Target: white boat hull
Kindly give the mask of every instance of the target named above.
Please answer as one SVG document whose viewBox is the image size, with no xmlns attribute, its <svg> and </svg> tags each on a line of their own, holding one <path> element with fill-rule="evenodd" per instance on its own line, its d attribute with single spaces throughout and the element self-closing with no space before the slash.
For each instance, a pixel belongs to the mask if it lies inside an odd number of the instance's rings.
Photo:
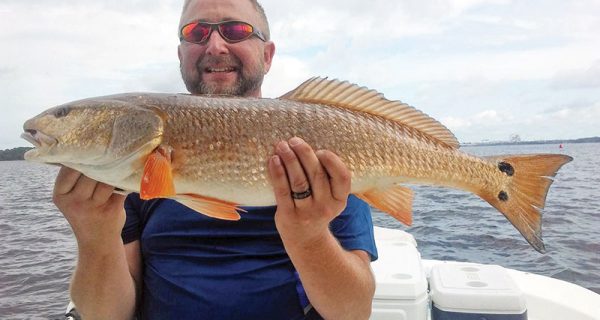
<svg viewBox="0 0 600 320">
<path fill-rule="evenodd" d="M 428 290 L 426 293 L 428 301 L 423 305 L 423 296 L 420 292 L 423 288 L 422 280 L 418 273 L 420 272 L 425 281 L 430 281 L 432 268 L 444 264 L 465 264 L 465 262 L 446 261 L 419 259 L 423 270 L 415 271 L 413 266 L 405 266 L 415 257 L 409 246 L 417 246 L 414 237 L 404 231 L 375 227 L 375 236 L 380 259 L 372 264 L 377 283 L 377 290 L 374 298 L 372 320 L 411 319 L 430 319 L 431 303 Z M 510 277 L 516 284 L 523 294 L 527 310 L 528 320 L 553 320 L 557 319 L 580 320 L 600 320 L 600 295 L 583 287 L 564 281 L 545 276 L 509 269 L 505 269 Z M 391 292 L 394 282 L 398 284 L 402 278 L 406 279 L 408 274 L 412 274 L 412 278 L 404 281 L 409 284 L 401 288 L 405 292 L 395 298 Z M 411 295 L 415 297 L 414 302 L 408 299 Z M 422 317 L 423 309 L 426 315 Z M 479 264 L 471 263 L 474 267 Z"/>
</svg>

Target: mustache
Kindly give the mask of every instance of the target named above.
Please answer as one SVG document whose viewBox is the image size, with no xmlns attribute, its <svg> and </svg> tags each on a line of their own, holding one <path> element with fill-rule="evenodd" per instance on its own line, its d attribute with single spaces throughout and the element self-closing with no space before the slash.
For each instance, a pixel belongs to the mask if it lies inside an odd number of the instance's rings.
<svg viewBox="0 0 600 320">
<path fill-rule="evenodd" d="M 210 55 L 206 55 L 197 62 L 197 68 L 200 70 L 204 70 L 209 67 L 220 66 L 236 67 L 239 70 L 242 64 L 240 59 L 234 56 L 230 55 L 214 56 Z"/>
</svg>

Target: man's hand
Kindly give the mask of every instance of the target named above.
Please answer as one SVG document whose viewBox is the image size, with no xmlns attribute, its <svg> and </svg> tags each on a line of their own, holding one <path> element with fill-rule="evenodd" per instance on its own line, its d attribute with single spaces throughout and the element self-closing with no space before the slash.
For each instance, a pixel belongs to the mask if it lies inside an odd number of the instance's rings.
<svg viewBox="0 0 600 320">
<path fill-rule="evenodd" d="M 121 195 L 113 193 L 114 187 L 96 181 L 70 168 L 62 167 L 59 172 L 54 186 L 53 199 L 55 204 L 70 224 L 76 237 L 79 246 L 99 248 L 109 239 L 120 239 L 120 234 L 125 222 L 125 217 L 123 205 L 125 197 Z"/>
<path fill-rule="evenodd" d="M 277 203 L 277 211 L 275 217 L 276 226 L 282 237 L 293 238 L 296 243 L 303 243 L 310 246 L 321 239 L 329 233 L 328 227 L 330 222 L 341 213 L 346 206 L 346 202 L 350 192 L 351 182 L 351 174 L 339 157 L 330 151 L 322 150 L 314 152 L 312 148 L 300 138 L 294 137 L 288 141 L 280 141 L 275 148 L 275 155 L 269 160 L 269 171 Z M 291 193 L 302 193 L 310 190 L 310 196 L 302 199 L 294 199 Z"/>
<path fill-rule="evenodd" d="M 307 144 L 299 138 L 293 138 L 288 141 L 280 141 L 275 148 L 275 154 L 269 161 L 269 172 L 277 203 L 275 221 L 286 250 L 300 277 L 302 284 L 313 307 L 326 319 L 367 319 L 371 312 L 371 305 L 375 287 L 374 279 L 370 267 L 370 259 L 367 253 L 361 250 L 346 251 L 329 230 L 329 223 L 344 210 L 351 188 L 351 174 L 339 157 L 330 151 L 320 150 L 316 152 Z M 306 190 L 310 190 L 310 196 L 306 197 Z"/>
<path fill-rule="evenodd" d="M 136 309 L 136 286 L 134 278 L 140 278 L 139 242 L 135 242 L 135 248 L 131 245 L 127 254 L 121 238 L 121 231 L 125 223 L 124 196 L 113 193 L 114 187 L 96 181 L 70 168 L 62 167 L 59 172 L 55 184 L 53 195 L 53 201 L 69 222 L 77 239 L 79 250 L 76 269 L 71 282 L 71 297 L 83 319 L 132 319 Z"/>
</svg>

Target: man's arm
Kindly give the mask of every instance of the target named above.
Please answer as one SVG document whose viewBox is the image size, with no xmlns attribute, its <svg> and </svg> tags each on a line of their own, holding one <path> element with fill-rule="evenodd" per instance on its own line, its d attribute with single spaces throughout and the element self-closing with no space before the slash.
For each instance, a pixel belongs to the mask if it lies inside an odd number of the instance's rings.
<svg viewBox="0 0 600 320">
<path fill-rule="evenodd" d="M 138 241 L 124 246 L 120 235 L 125 221 L 125 214 L 123 206 L 124 197 L 113 193 L 112 187 L 89 178 L 74 170 L 64 167 L 59 172 L 55 185 L 53 197 L 54 202 L 70 224 L 77 240 L 78 248 L 78 260 L 71 284 L 71 297 L 83 319 L 132 319 L 135 313 L 136 301 L 136 288 L 135 281 L 141 274 L 141 257 Z"/>
<path fill-rule="evenodd" d="M 370 314 L 375 285 L 368 254 L 363 251 L 345 251 L 329 230 L 329 223 L 344 210 L 350 190 L 351 174 L 336 154 L 326 151 L 315 151 L 302 140 L 291 139 L 289 143 L 281 142 L 277 145 L 274 156 L 269 160 L 269 171 L 278 206 L 275 221 L 287 252 L 298 272 L 309 299 L 317 311 L 326 319 L 367 319 Z M 295 199 L 291 197 L 292 192 L 303 192 L 310 187 L 312 192 L 310 197 L 303 199 Z"/>
<path fill-rule="evenodd" d="M 371 313 L 372 303 L 375 287 L 374 278 L 370 268 L 370 259 L 367 253 L 361 250 L 347 251 L 342 248 L 333 235 L 328 234 L 320 241 L 311 245 L 296 245 L 291 238 L 285 246 L 289 255 L 300 276 L 302 283 L 313 306 L 325 319 L 368 319 Z"/>
</svg>

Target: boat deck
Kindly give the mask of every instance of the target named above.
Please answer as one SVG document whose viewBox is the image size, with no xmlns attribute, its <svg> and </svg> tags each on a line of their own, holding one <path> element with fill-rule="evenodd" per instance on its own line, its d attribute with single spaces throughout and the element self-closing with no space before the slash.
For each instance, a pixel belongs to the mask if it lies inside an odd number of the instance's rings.
<svg viewBox="0 0 600 320">
<path fill-rule="evenodd" d="M 380 259 L 372 264 L 377 282 L 377 286 L 373 306 L 372 320 L 410 319 L 431 319 L 431 300 L 429 283 L 432 271 L 435 267 L 445 264 L 466 264 L 474 266 L 482 266 L 478 264 L 458 262 L 421 259 L 414 237 L 404 231 L 375 227 L 375 235 Z M 581 320 L 600 320 L 600 295 L 592 291 L 577 285 L 550 277 L 509 269 L 505 269 L 508 274 L 523 294 L 529 320 L 553 320 L 558 319 Z M 393 292 L 395 287 L 397 292 Z"/>
</svg>

